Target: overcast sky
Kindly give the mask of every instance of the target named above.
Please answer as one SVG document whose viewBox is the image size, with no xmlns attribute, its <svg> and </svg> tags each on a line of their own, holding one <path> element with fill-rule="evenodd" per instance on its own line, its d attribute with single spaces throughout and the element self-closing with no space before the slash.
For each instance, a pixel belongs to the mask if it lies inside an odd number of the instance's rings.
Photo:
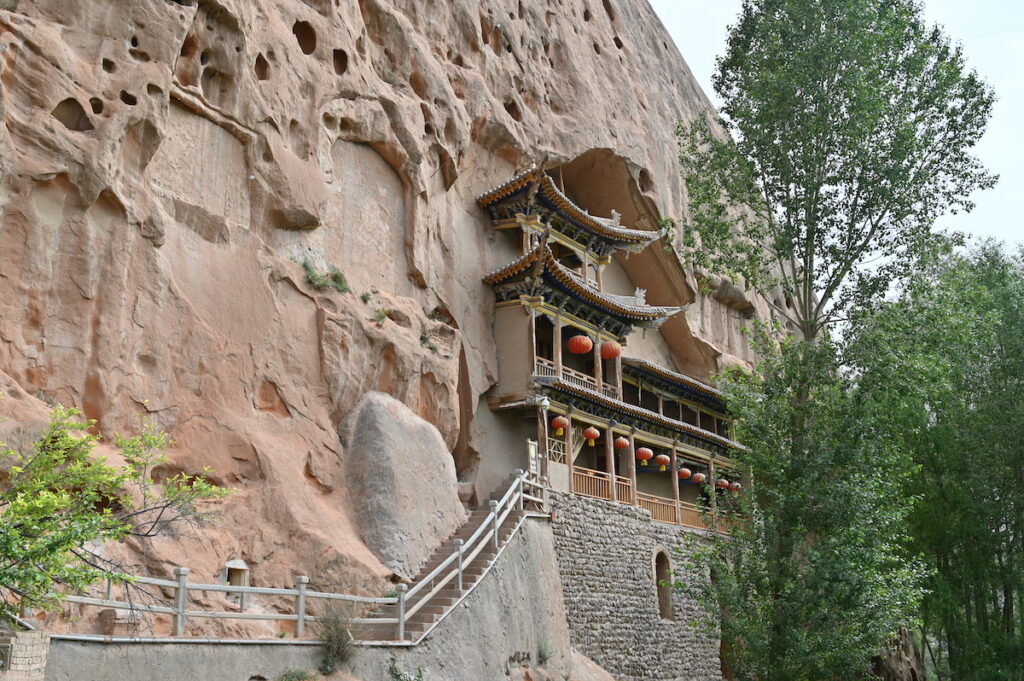
<svg viewBox="0 0 1024 681">
<path fill-rule="evenodd" d="M 976 151 L 988 168 L 1001 176 L 996 188 L 975 194 L 976 209 L 968 215 L 948 216 L 939 221 L 940 226 L 958 229 L 983 238 L 989 236 L 1013 243 L 1021 243 L 1024 239 L 1024 132 L 1021 120 L 1024 114 L 1024 78 L 1020 74 L 1024 61 L 1024 0 L 924 0 L 925 12 L 930 20 L 944 25 L 947 34 L 962 44 L 969 63 L 995 90 L 998 99 L 987 132 Z M 741 0 L 650 0 L 700 84 L 712 100 L 716 99 L 710 84 L 715 59 L 723 50 L 727 27 L 734 21 L 741 5 Z"/>
</svg>

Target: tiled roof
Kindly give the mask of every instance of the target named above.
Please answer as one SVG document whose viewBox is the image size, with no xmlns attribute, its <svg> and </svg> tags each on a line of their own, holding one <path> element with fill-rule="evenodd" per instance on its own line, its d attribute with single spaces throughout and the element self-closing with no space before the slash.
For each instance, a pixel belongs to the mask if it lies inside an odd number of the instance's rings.
<svg viewBox="0 0 1024 681">
<path fill-rule="evenodd" d="M 729 439 L 693 425 L 664 416 L 656 412 L 612 398 L 592 390 L 554 378 L 547 378 L 535 377 L 534 380 L 566 393 L 574 394 L 617 411 L 681 432 L 715 445 L 729 449 L 744 449 L 743 446 Z"/>
<path fill-rule="evenodd" d="M 633 305 L 623 302 L 621 296 L 609 296 L 586 284 L 581 277 L 559 263 L 546 245 L 542 243 L 508 265 L 486 276 L 483 282 L 494 285 L 514 279 L 532 267 L 542 263 L 542 271 L 545 276 L 584 301 L 610 314 L 635 320 L 648 322 L 667 319 L 680 311 L 680 307 Z"/>
<path fill-rule="evenodd" d="M 638 244 L 651 242 L 663 236 L 660 231 L 633 229 L 620 226 L 615 220 L 593 216 L 570 200 L 555 184 L 549 175 L 538 169 L 532 169 L 523 173 L 497 188 L 478 197 L 476 202 L 482 207 L 490 207 L 520 192 L 527 190 L 533 182 L 539 180 L 538 195 L 543 198 L 550 207 L 560 213 L 564 218 L 597 235 L 608 240 Z"/>
<path fill-rule="evenodd" d="M 637 358 L 623 357 L 622 364 L 648 375 L 676 385 L 688 392 L 695 393 L 705 399 L 700 401 L 714 403 L 709 405 L 725 411 L 725 399 L 723 393 L 710 385 L 691 377 L 670 370 L 642 359 Z"/>
</svg>

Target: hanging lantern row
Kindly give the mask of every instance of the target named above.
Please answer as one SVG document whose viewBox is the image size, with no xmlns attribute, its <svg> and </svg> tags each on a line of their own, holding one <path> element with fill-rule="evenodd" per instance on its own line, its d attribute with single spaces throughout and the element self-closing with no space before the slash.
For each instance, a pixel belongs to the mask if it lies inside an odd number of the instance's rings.
<svg viewBox="0 0 1024 681">
<path fill-rule="evenodd" d="M 583 431 L 583 437 L 587 440 L 588 446 L 594 447 L 596 441 L 600 436 L 600 432 L 596 427 L 590 426 Z"/>
<path fill-rule="evenodd" d="M 626 449 L 630 446 L 630 442 L 626 437 L 619 436 L 614 441 L 613 445 L 616 450 Z"/>
<path fill-rule="evenodd" d="M 733 492 L 739 492 L 742 488 L 742 487 L 741 483 L 735 481 L 730 484 L 730 490 Z"/>
<path fill-rule="evenodd" d="M 580 334 L 569 338 L 567 345 L 569 352 L 575 354 L 587 354 L 593 350 L 593 342 L 589 336 Z"/>
<path fill-rule="evenodd" d="M 652 450 L 646 447 L 641 447 L 636 450 L 635 456 L 641 462 L 640 465 L 643 466 L 648 466 L 647 461 L 649 461 L 654 455 Z"/>
<path fill-rule="evenodd" d="M 565 428 L 569 428 L 569 421 L 565 416 L 559 415 L 552 419 L 551 423 L 551 427 L 555 429 L 555 436 L 563 436 Z"/>
<path fill-rule="evenodd" d="M 730 485 L 729 481 L 721 477 L 716 483 L 716 488 L 725 490 L 729 490 Z"/>
<path fill-rule="evenodd" d="M 692 475 L 692 471 L 688 468 L 684 467 L 678 469 L 677 475 L 680 480 L 685 480 L 689 479 Z"/>
<path fill-rule="evenodd" d="M 594 341 L 587 335 L 583 334 L 579 334 L 569 338 L 567 344 L 569 352 L 575 354 L 586 354 L 592 352 L 594 345 Z M 619 357 L 622 353 L 622 348 L 621 344 L 613 340 L 602 342 L 600 346 L 600 357 L 604 360 L 610 360 Z"/>
<path fill-rule="evenodd" d="M 671 459 L 668 455 L 664 454 L 658 454 L 654 459 L 654 463 L 658 465 L 661 472 L 667 470 L 667 466 L 671 463 Z"/>
<path fill-rule="evenodd" d="M 707 477 L 705 473 L 698 472 L 698 473 L 693 474 L 691 479 L 694 483 L 701 484 L 706 481 Z"/>
</svg>

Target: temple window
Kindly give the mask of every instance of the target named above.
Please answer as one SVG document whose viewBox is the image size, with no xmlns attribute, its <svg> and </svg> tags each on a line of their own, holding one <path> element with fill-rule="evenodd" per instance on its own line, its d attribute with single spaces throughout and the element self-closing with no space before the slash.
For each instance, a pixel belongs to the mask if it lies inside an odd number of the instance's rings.
<svg viewBox="0 0 1024 681">
<path fill-rule="evenodd" d="M 655 557 L 655 580 L 657 587 L 657 593 L 659 614 L 662 619 L 670 620 L 674 619 L 672 603 L 672 585 L 671 564 L 667 552 L 663 550 L 658 550 Z"/>
<path fill-rule="evenodd" d="M 680 420 L 691 425 L 697 425 L 697 412 L 693 409 L 685 405 L 680 405 Z"/>
<path fill-rule="evenodd" d="M 628 404 L 636 406 L 640 406 L 640 398 L 638 386 L 630 382 L 624 381 L 622 386 L 623 390 L 622 400 Z"/>
<path fill-rule="evenodd" d="M 222 572 L 222 583 L 234 586 L 246 587 L 250 586 L 250 571 L 248 566 L 243 560 L 235 559 L 227 562 Z M 230 594 L 229 598 L 234 601 L 242 604 L 243 608 L 246 601 L 245 594 Z"/>
<path fill-rule="evenodd" d="M 649 389 L 640 390 L 640 399 L 639 406 L 653 412 L 659 412 L 659 398 L 657 394 Z"/>
</svg>

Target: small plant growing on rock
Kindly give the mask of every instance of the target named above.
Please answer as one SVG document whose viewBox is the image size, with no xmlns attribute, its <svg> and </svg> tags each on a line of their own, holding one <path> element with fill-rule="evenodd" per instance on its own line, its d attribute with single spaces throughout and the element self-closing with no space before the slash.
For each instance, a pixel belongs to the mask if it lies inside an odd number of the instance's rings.
<svg viewBox="0 0 1024 681">
<path fill-rule="evenodd" d="M 537 657 L 538 663 L 542 665 L 547 663 L 554 655 L 554 650 L 548 641 L 544 640 L 539 643 L 538 646 Z"/>
<path fill-rule="evenodd" d="M 378 308 L 374 317 L 373 320 L 378 326 L 382 326 L 385 321 L 389 316 L 390 309 L 382 308 Z"/>
<path fill-rule="evenodd" d="M 306 275 L 306 281 L 316 290 L 321 291 L 331 288 L 341 293 L 345 293 L 350 291 L 344 274 L 332 266 L 326 275 L 319 273 L 308 260 L 304 260 L 301 264 Z"/>
<path fill-rule="evenodd" d="M 327 609 L 318 619 L 318 637 L 323 643 L 323 650 L 324 656 L 318 670 L 325 675 L 332 674 L 342 664 L 351 660 L 357 649 L 349 628 L 349 622 L 355 615 L 353 603 L 345 601 L 330 605 Z"/>
<path fill-rule="evenodd" d="M 316 675 L 311 671 L 301 668 L 297 668 L 286 671 L 277 678 L 277 681 L 315 681 Z"/>
<path fill-rule="evenodd" d="M 422 333 L 420 339 L 422 345 L 429 349 L 432 353 L 437 354 L 439 353 L 439 348 L 432 338 L 429 333 Z"/>
<path fill-rule="evenodd" d="M 402 670 L 398 667 L 396 659 L 392 657 L 389 664 L 389 675 L 390 681 L 424 681 L 424 671 L 422 667 L 419 667 L 415 676 Z"/>
<path fill-rule="evenodd" d="M 364 304 L 368 304 L 372 298 L 372 293 L 368 291 L 364 291 L 360 296 L 360 298 Z"/>
</svg>

